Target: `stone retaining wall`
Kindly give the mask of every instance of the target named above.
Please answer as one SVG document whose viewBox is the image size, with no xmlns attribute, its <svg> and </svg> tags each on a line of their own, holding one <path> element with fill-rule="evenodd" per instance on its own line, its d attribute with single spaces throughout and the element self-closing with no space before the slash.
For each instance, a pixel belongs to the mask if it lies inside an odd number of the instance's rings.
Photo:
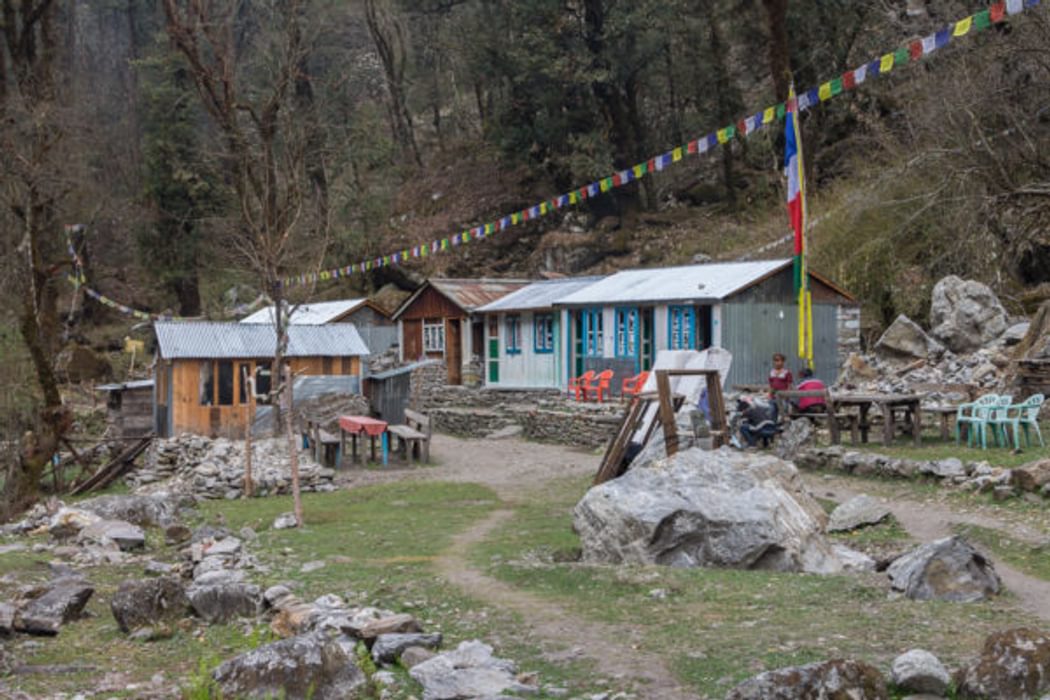
<svg viewBox="0 0 1050 700">
<path fill-rule="evenodd" d="M 589 413 L 553 410 L 519 406 L 497 411 L 484 408 L 437 408 L 430 412 L 434 430 L 462 437 L 483 438 L 507 426 L 520 424 L 524 438 L 587 448 L 603 447 L 613 436 L 620 422 L 620 416 L 596 412 Z"/>
</svg>

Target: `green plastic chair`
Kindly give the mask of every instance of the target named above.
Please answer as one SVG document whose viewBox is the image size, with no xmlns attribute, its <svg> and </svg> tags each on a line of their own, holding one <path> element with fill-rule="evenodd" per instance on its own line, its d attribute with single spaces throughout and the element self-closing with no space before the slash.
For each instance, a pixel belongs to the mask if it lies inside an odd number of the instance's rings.
<svg viewBox="0 0 1050 700">
<path fill-rule="evenodd" d="M 1041 446 L 1045 446 L 1038 423 L 1038 415 L 1045 398 L 1043 394 L 1035 394 L 1019 404 L 1009 407 L 1005 424 L 1010 426 L 1013 435 L 1015 448 L 1020 449 L 1020 435 L 1023 429 L 1026 446 L 1032 446 L 1030 432 L 1033 428 Z"/>
<path fill-rule="evenodd" d="M 998 394 L 987 394 L 977 398 L 975 402 L 958 405 L 957 410 L 955 432 L 956 443 L 959 444 L 961 439 L 961 430 L 964 424 L 967 428 L 967 443 L 969 447 L 974 444 L 976 434 L 980 431 L 983 435 L 983 430 L 991 411 L 998 402 L 999 398 Z"/>
<path fill-rule="evenodd" d="M 979 427 L 981 445 L 982 449 L 987 449 L 987 432 L 990 427 L 995 446 L 1008 446 L 1007 426 L 1009 425 L 1009 416 L 1012 400 L 1012 395 L 1000 395 L 995 405 L 989 412 L 985 424 Z"/>
</svg>

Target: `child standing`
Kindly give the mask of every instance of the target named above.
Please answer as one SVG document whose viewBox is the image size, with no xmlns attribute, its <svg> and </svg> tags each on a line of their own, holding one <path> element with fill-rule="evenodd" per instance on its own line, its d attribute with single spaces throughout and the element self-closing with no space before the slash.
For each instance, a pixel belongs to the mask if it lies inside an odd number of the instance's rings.
<svg viewBox="0 0 1050 700">
<path fill-rule="evenodd" d="M 785 367 L 786 357 L 781 353 L 775 353 L 772 358 L 773 366 L 770 371 L 768 381 L 771 392 L 791 389 L 794 382 L 793 376 L 790 370 Z"/>
</svg>

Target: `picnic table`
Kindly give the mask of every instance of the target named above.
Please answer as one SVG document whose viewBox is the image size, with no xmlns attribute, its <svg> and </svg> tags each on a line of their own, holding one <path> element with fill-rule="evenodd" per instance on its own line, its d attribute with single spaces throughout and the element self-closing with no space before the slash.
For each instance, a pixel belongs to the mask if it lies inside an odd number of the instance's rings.
<svg viewBox="0 0 1050 700">
<path fill-rule="evenodd" d="M 388 422 L 366 416 L 348 415 L 343 415 L 339 417 L 340 437 L 340 455 L 346 455 L 345 449 L 346 435 L 350 434 L 352 441 L 352 463 L 358 463 L 357 446 L 357 437 L 362 433 L 369 436 L 371 443 L 371 454 L 372 462 L 376 461 L 376 438 L 381 437 L 382 461 L 384 465 L 388 464 L 389 449 L 387 432 Z"/>
<path fill-rule="evenodd" d="M 915 446 L 921 446 L 921 421 L 920 402 L 923 396 L 919 394 L 833 394 L 832 399 L 837 407 L 846 407 L 855 406 L 859 409 L 861 440 L 864 444 L 868 442 L 868 435 L 871 425 L 868 419 L 869 411 L 875 406 L 881 413 L 883 418 L 884 444 L 888 445 L 893 442 L 895 434 L 895 413 L 900 410 L 904 410 L 906 422 L 910 420 L 912 436 Z"/>
</svg>

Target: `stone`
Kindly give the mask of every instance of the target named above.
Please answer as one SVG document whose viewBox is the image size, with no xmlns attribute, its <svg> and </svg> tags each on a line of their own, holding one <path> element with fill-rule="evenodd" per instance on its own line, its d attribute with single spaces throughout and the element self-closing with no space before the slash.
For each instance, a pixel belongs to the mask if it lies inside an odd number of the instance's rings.
<svg viewBox="0 0 1050 700">
<path fill-rule="evenodd" d="M 280 697 L 289 700 L 351 700 L 362 697 L 366 689 L 367 679 L 353 656 L 349 654 L 335 641 L 319 633 L 281 640 L 261 646 L 224 662 L 217 667 L 212 675 L 224 697 L 249 698 L 267 698 Z"/>
<path fill-rule="evenodd" d="M 946 693 L 951 679 L 947 670 L 937 657 L 930 652 L 920 649 L 912 649 L 894 659 L 891 670 L 891 680 L 899 689 L 914 693 L 925 693 L 938 696 L 942 696 Z"/>
<path fill-rule="evenodd" d="M 516 677 L 516 668 L 513 662 L 493 656 L 491 647 L 477 640 L 463 641 L 455 650 L 442 653 L 411 668 L 408 674 L 423 686 L 423 700 L 456 700 L 462 698 L 484 698 L 499 696 L 505 692 L 535 692 L 537 688 L 519 682 Z"/>
<path fill-rule="evenodd" d="M 999 338 L 1006 346 L 1013 346 L 1022 342 L 1027 334 L 1031 324 L 1027 321 L 1023 321 L 1012 325 L 1007 328 Z"/>
<path fill-rule="evenodd" d="M 767 454 L 744 453 L 725 448 L 713 452 L 694 447 L 650 464 L 634 465 L 625 475 L 590 489 L 574 508 L 574 528 L 580 537 L 584 562 L 602 563 L 657 564 L 688 567 L 703 566 L 786 571 L 835 572 L 842 570 L 822 532 L 828 520 L 822 508 L 806 489 L 794 465 Z"/>
<path fill-rule="evenodd" d="M 175 577 L 165 576 L 158 578 L 123 581 L 111 600 L 110 609 L 121 630 L 126 633 L 140 627 L 153 626 L 163 621 L 176 621 L 186 616 L 190 611 L 190 603 L 180 581 Z"/>
<path fill-rule="evenodd" d="M 518 424 L 511 424 L 490 433 L 486 437 L 487 440 L 497 440 L 515 438 L 521 436 L 524 430 L 522 426 Z"/>
<path fill-rule="evenodd" d="M 826 661 L 768 671 L 743 682 L 732 689 L 726 696 L 726 700 L 796 700 L 826 698 L 877 700 L 890 700 L 885 680 L 878 669 L 862 661 L 850 659 L 834 659 Z"/>
<path fill-rule="evenodd" d="M 874 346 L 875 352 L 881 356 L 896 359 L 925 359 L 931 356 L 938 356 L 944 353 L 944 346 L 936 340 L 928 336 L 919 325 L 901 313 L 886 330 Z"/>
<path fill-rule="evenodd" d="M 347 634 L 358 639 L 362 638 L 363 631 L 366 626 L 373 622 L 385 618 L 392 617 L 396 614 L 392 611 L 371 607 L 362 607 L 351 612 L 342 630 Z"/>
<path fill-rule="evenodd" d="M 91 542 L 104 547 L 114 545 L 122 551 L 130 551 L 143 548 L 145 544 L 145 534 L 141 528 L 126 521 L 114 520 L 100 520 L 83 528 L 78 535 L 78 543 Z"/>
<path fill-rule="evenodd" d="M 180 524 L 175 524 L 165 527 L 165 542 L 169 545 L 174 545 L 183 543 L 191 539 L 192 535 L 192 531 L 187 526 Z"/>
<path fill-rule="evenodd" d="M 48 523 L 48 531 L 51 536 L 59 539 L 63 539 L 75 536 L 85 527 L 102 519 L 90 511 L 69 507 L 63 507 L 52 516 Z"/>
<path fill-rule="evenodd" d="M 957 458 L 945 458 L 945 459 L 929 461 L 921 463 L 919 467 L 919 473 L 935 476 L 941 478 L 952 478 L 962 476 L 966 476 L 965 466 L 961 460 Z"/>
<path fill-rule="evenodd" d="M 315 560 L 313 561 L 305 562 L 300 568 L 300 573 L 310 573 L 321 569 L 326 566 L 326 562 L 322 560 Z"/>
<path fill-rule="evenodd" d="M 53 582 L 43 594 L 31 600 L 23 606 L 16 620 L 16 630 L 31 634 L 55 636 L 62 625 L 79 617 L 95 589 L 82 579 L 70 578 L 62 578 Z"/>
<path fill-rule="evenodd" d="M 403 650 L 400 655 L 400 662 L 406 669 L 410 669 L 434 657 L 435 653 L 432 650 L 421 647 L 412 646 Z"/>
<path fill-rule="evenodd" d="M 1010 484 L 1026 492 L 1039 492 L 1045 485 L 1050 484 L 1050 459 L 1042 459 L 1022 465 L 1011 470 L 1010 479 Z"/>
<path fill-rule="evenodd" d="M 830 516 L 827 528 L 828 532 L 836 532 L 853 530 L 868 525 L 873 525 L 882 521 L 890 515 L 889 508 L 874 498 L 866 494 L 860 494 L 836 507 Z"/>
<path fill-rule="evenodd" d="M 956 354 L 968 353 L 985 346 L 997 339 L 1007 330 L 1007 315 L 999 300 L 988 286 L 973 280 L 964 280 L 952 274 L 940 280 L 934 287 L 931 300 L 930 319 L 932 327 L 931 334 Z"/>
<path fill-rule="evenodd" d="M 293 596 L 293 600 L 284 599 L 278 612 L 274 617 L 270 625 L 272 631 L 280 637 L 285 638 L 297 636 L 313 629 L 319 616 L 317 609 L 313 606 L 298 599 Z"/>
<path fill-rule="evenodd" d="M 272 528 L 278 530 L 295 528 L 297 525 L 296 519 L 294 513 L 288 512 L 289 513 L 284 513 L 276 517 L 272 524 Z"/>
<path fill-rule="evenodd" d="M 191 543 L 204 543 L 209 540 L 220 540 L 224 538 L 229 537 L 231 533 L 224 527 L 205 524 L 194 529 L 191 536 Z"/>
<path fill-rule="evenodd" d="M 102 519 L 126 521 L 142 527 L 166 527 L 176 523 L 180 499 L 167 492 L 147 495 L 125 494 L 99 496 L 79 502 L 77 507 L 94 513 Z"/>
<path fill-rule="evenodd" d="M 356 636 L 364 640 L 370 640 L 385 634 L 412 633 L 421 633 L 422 629 L 418 622 L 411 614 L 401 613 L 372 620 L 360 628 Z M 349 634 L 353 634 L 349 630 L 345 630 Z"/>
<path fill-rule="evenodd" d="M 280 584 L 269 587 L 263 592 L 263 599 L 267 606 L 272 607 L 276 607 L 279 602 L 284 598 L 292 594 L 291 589 L 287 586 Z"/>
<path fill-rule="evenodd" d="M 909 598 L 920 600 L 945 600 L 959 602 L 975 602 L 996 594 L 1000 591 L 1001 583 L 990 561 L 985 558 L 961 537 L 953 536 L 923 544 L 895 560 L 887 570 L 893 589 L 902 593 Z"/>
<path fill-rule="evenodd" d="M 1007 500 L 1016 497 L 1017 493 L 1013 486 L 1005 485 L 998 485 L 993 487 L 992 492 L 993 500 L 999 502 Z"/>
<path fill-rule="evenodd" d="M 149 560 L 144 567 L 144 573 L 155 576 L 162 576 L 170 574 L 175 571 L 174 565 L 167 563 L 154 560 Z"/>
<path fill-rule="evenodd" d="M 781 434 L 776 439 L 774 445 L 774 454 L 782 460 L 794 462 L 800 452 L 816 444 L 816 431 L 812 422 L 807 419 L 798 419 L 788 423 Z"/>
<path fill-rule="evenodd" d="M 195 584 L 190 586 L 186 592 L 195 614 L 202 619 L 210 623 L 226 622 L 236 617 L 255 617 L 262 611 L 262 593 L 257 585 L 236 581 L 223 581 L 217 583 L 201 585 Z"/>
<path fill-rule="evenodd" d="M 16 612 L 16 608 L 12 605 L 5 603 L 0 603 L 0 637 L 9 636 L 14 630 L 14 619 Z"/>
<path fill-rule="evenodd" d="M 441 633 L 425 634 L 414 633 L 402 634 L 394 634 L 381 634 L 376 637 L 371 650 L 372 660 L 378 664 L 387 664 L 395 662 L 406 649 L 413 647 L 429 649 L 438 649 L 443 641 Z"/>
<path fill-rule="evenodd" d="M 873 558 L 863 553 L 841 544 L 836 543 L 832 545 L 832 549 L 836 557 L 841 563 L 844 570 L 851 572 L 872 572 L 876 570 L 877 563 Z"/>
<path fill-rule="evenodd" d="M 231 556 L 240 552 L 242 547 L 241 540 L 235 537 L 227 536 L 209 543 L 205 543 L 203 550 L 205 556 Z"/>
<path fill-rule="evenodd" d="M 956 671 L 954 678 L 958 697 L 963 699 L 978 698 L 1013 698 L 1019 700 L 1038 699 L 1050 694 L 1050 636 L 1030 628 L 1016 628 L 993 633 L 987 637 L 979 656 Z"/>
</svg>

